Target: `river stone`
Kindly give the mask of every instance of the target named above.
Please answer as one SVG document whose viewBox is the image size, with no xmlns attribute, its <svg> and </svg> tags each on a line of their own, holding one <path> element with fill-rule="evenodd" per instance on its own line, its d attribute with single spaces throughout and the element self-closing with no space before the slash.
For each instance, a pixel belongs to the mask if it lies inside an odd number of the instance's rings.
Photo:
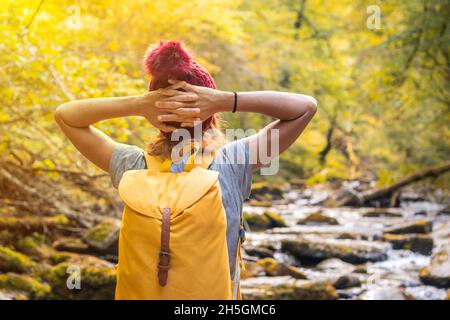
<svg viewBox="0 0 450 320">
<path fill-rule="evenodd" d="M 433 240 L 430 236 L 421 234 L 405 234 L 407 235 L 399 234 L 384 234 L 382 240 L 391 243 L 394 249 L 401 249 L 408 250 L 419 253 L 425 255 L 431 255 L 433 248 Z"/>
<path fill-rule="evenodd" d="M 279 277 L 259 277 L 247 279 L 241 281 L 241 291 L 244 299 L 249 300 L 264 300 L 268 299 L 283 300 L 334 300 L 338 299 L 338 295 L 334 287 L 328 282 L 320 282 L 316 281 L 295 279 L 289 276 L 281 276 Z"/>
<path fill-rule="evenodd" d="M 412 296 L 408 294 L 401 289 L 396 287 L 381 287 L 377 288 L 370 289 L 362 294 L 357 298 L 360 300 L 415 300 Z"/>
<path fill-rule="evenodd" d="M 423 234 L 428 233 L 432 231 L 432 222 L 428 220 L 418 220 L 416 221 L 408 222 L 394 225 L 389 227 L 384 230 L 384 233 L 399 234 L 404 234 L 419 233 Z"/>
<path fill-rule="evenodd" d="M 360 263 L 370 261 L 381 261 L 386 259 L 388 246 L 384 244 L 360 240 L 345 240 L 304 238 L 297 240 L 281 240 L 281 250 L 287 252 L 298 258 L 317 259 L 338 258 L 347 262 L 354 263 Z"/>
<path fill-rule="evenodd" d="M 360 277 L 354 274 L 348 274 L 346 275 L 340 276 L 335 282 L 334 280 L 333 286 L 337 289 L 345 289 L 353 287 L 357 287 L 361 286 L 361 282 Z"/>
<path fill-rule="evenodd" d="M 312 213 L 303 219 L 299 220 L 296 224 L 303 225 L 337 225 L 339 224 L 337 220 L 335 218 L 325 215 L 320 212 L 314 212 L 316 213 Z"/>
<path fill-rule="evenodd" d="M 429 265 L 421 269 L 419 274 L 421 281 L 425 284 L 432 285 L 438 287 L 443 287 L 447 288 L 450 287 L 450 243 L 441 248 L 438 252 L 433 255 L 431 261 Z"/>
</svg>

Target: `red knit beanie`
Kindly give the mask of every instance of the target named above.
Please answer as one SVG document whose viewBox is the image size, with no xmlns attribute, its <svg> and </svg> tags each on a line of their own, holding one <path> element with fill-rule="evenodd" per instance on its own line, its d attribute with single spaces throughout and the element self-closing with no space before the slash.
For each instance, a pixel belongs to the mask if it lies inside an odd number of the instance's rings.
<svg viewBox="0 0 450 320">
<path fill-rule="evenodd" d="M 169 86 L 168 79 L 172 79 L 181 80 L 194 85 L 207 87 L 216 89 L 215 81 L 205 68 L 192 59 L 194 58 L 183 48 L 181 43 L 177 41 L 160 41 L 159 45 L 149 47 L 144 59 L 144 63 L 145 71 L 151 76 L 151 80 L 149 84 L 149 91 L 155 90 Z M 202 122 L 202 130 L 205 131 L 215 124 L 217 120 L 215 114 Z M 171 122 L 166 123 L 175 127 L 180 127 L 178 123 Z M 190 132 L 192 136 L 193 128 L 187 128 Z M 167 136 L 170 136 L 170 133 L 163 133 Z"/>
</svg>

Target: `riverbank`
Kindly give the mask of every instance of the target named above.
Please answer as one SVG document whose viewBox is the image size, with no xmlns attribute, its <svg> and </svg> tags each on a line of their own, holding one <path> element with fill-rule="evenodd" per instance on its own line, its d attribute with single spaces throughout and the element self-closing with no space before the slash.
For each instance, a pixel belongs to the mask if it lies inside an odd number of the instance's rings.
<svg viewBox="0 0 450 320">
<path fill-rule="evenodd" d="M 245 299 L 447 299 L 450 285 L 450 213 L 445 200 L 445 194 L 432 195 L 413 190 L 405 191 L 398 198 L 397 208 L 345 207 L 332 208 L 325 206 L 331 193 L 322 187 L 308 188 L 304 186 L 288 185 L 277 187 L 267 184 L 256 183 L 250 200 L 243 206 L 247 232 L 244 254 L 246 269 L 242 274 L 242 292 Z M 81 222 L 65 215 L 38 216 L 1 213 L 0 218 L 0 299 L 112 299 L 114 295 L 115 279 L 114 265 L 117 261 L 117 241 L 120 225 L 120 219 L 109 217 Z M 81 289 L 77 289 L 77 278 L 79 274 Z"/>
</svg>

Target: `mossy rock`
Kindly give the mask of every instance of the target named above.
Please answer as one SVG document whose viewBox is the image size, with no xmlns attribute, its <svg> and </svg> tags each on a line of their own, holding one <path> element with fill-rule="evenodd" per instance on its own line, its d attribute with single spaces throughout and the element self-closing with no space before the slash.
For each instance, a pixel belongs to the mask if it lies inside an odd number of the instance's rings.
<svg viewBox="0 0 450 320">
<path fill-rule="evenodd" d="M 304 225 L 339 225 L 338 221 L 334 218 L 323 214 L 323 213 L 319 211 L 320 212 L 315 212 L 310 214 L 306 217 L 305 218 L 298 221 L 297 224 Z"/>
<path fill-rule="evenodd" d="M 74 254 L 69 252 L 61 252 L 55 251 L 49 258 L 49 262 L 54 265 L 71 260 L 73 258 Z"/>
<path fill-rule="evenodd" d="M 291 254 L 300 260 L 304 259 L 315 260 L 322 260 L 330 258 L 337 258 L 350 263 L 354 263 L 373 262 L 386 260 L 387 256 L 387 251 L 390 246 L 386 244 L 360 240 L 346 240 L 324 239 L 312 239 L 301 238 L 294 240 L 281 240 L 281 250 Z"/>
<path fill-rule="evenodd" d="M 334 287 L 328 282 L 320 282 L 308 280 L 295 279 L 289 276 L 279 276 L 277 277 L 258 277 L 246 279 L 241 282 L 241 289 L 244 300 L 266 300 L 268 299 L 280 300 L 334 300 L 338 299 L 338 295 Z"/>
<path fill-rule="evenodd" d="M 263 214 L 255 213 L 245 213 L 244 212 L 243 217 L 246 221 L 252 230 L 262 230 L 270 228 L 271 222 L 268 216 L 267 216 Z"/>
<path fill-rule="evenodd" d="M 418 220 L 416 221 L 403 223 L 394 225 L 389 227 L 384 230 L 384 233 L 397 234 L 408 234 L 417 233 L 424 234 L 429 233 L 432 231 L 432 227 L 433 227 L 432 221 L 428 220 Z"/>
<path fill-rule="evenodd" d="M 268 217 L 270 221 L 270 226 L 271 228 L 280 227 L 285 227 L 287 226 L 285 222 L 278 212 L 276 212 L 271 210 L 266 210 L 264 213 L 264 215 Z"/>
<path fill-rule="evenodd" d="M 419 277 L 424 284 L 430 285 L 438 287 L 449 288 L 450 286 L 450 244 L 444 246 L 438 251 L 432 257 L 429 265 L 421 269 L 419 273 Z"/>
<path fill-rule="evenodd" d="M 51 255 L 53 251 L 51 247 L 47 246 L 46 241 L 45 235 L 36 233 L 22 238 L 15 242 L 14 247 L 19 251 L 29 256 L 35 257 L 39 259 L 47 259 Z"/>
<path fill-rule="evenodd" d="M 113 299 L 116 280 L 116 276 L 114 266 L 103 260 L 91 256 L 77 255 L 73 254 L 64 262 L 60 263 L 45 270 L 39 275 L 52 287 L 53 297 L 59 299 Z M 76 275 L 78 269 L 81 274 L 80 281 L 80 288 L 68 289 L 68 283 L 70 277 Z"/>
<path fill-rule="evenodd" d="M 16 235 L 9 230 L 0 230 L 0 245 L 1 245 L 5 246 L 12 245 L 15 239 L 16 239 Z"/>
<path fill-rule="evenodd" d="M 30 258 L 23 254 L 9 248 L 0 246 L 0 271 L 5 272 L 27 272 L 32 270 L 36 267 L 36 263 L 33 262 Z"/>
<path fill-rule="evenodd" d="M 26 275 L 22 275 L 13 273 L 6 273 L 4 274 L 0 274 L 0 289 L 23 292 L 32 299 L 41 299 L 46 298 L 51 294 L 51 289 L 49 285 L 41 282 L 34 278 Z"/>
<path fill-rule="evenodd" d="M 244 213 L 243 216 L 249 225 L 253 230 L 262 230 L 270 228 L 281 227 L 286 227 L 286 224 L 281 216 L 277 213 L 273 211 L 267 210 L 263 214 L 255 213 Z"/>
<path fill-rule="evenodd" d="M 279 265 L 277 261 L 275 259 L 271 258 L 262 258 L 264 259 L 259 259 L 257 262 L 257 264 L 264 268 L 265 271 L 267 275 L 271 276 L 275 276 L 279 275 Z"/>
<path fill-rule="evenodd" d="M 298 268 L 288 265 L 284 263 L 280 263 L 276 260 L 272 258 L 264 258 L 257 261 L 257 264 L 264 268 L 265 273 L 269 276 L 290 276 L 297 279 L 307 279 L 306 275 Z"/>
<path fill-rule="evenodd" d="M 247 203 L 251 206 L 262 207 L 272 207 L 273 203 L 271 201 L 267 200 L 251 200 Z"/>
<path fill-rule="evenodd" d="M 118 254 L 118 241 L 120 230 L 120 221 L 116 219 L 110 219 L 106 219 L 102 221 L 87 231 L 84 236 L 83 239 L 91 248 L 99 253 L 106 254 Z"/>
<path fill-rule="evenodd" d="M 398 217 L 402 217 L 402 214 L 389 208 L 372 208 L 363 213 L 363 217 L 374 218 L 378 218 L 383 217 L 388 218 L 392 217 L 394 218 Z"/>
<path fill-rule="evenodd" d="M 275 183 L 264 181 L 260 181 L 262 182 L 256 182 L 252 184 L 251 191 L 251 197 L 257 200 L 263 201 L 272 200 L 279 200 L 283 198 L 283 192 L 282 187 L 275 185 L 273 184 Z"/>
<path fill-rule="evenodd" d="M 240 277 L 242 279 L 240 280 L 258 276 L 263 276 L 266 274 L 264 269 L 261 265 L 256 262 L 250 261 L 245 261 L 245 269 L 241 271 Z"/>
<path fill-rule="evenodd" d="M 382 240 L 386 241 L 391 243 L 394 249 L 399 249 L 408 250 L 419 253 L 425 255 L 431 255 L 433 248 L 433 238 L 427 235 L 419 234 L 405 234 L 407 235 L 399 234 L 384 234 Z"/>
<path fill-rule="evenodd" d="M 63 237 L 53 242 L 52 247 L 57 250 L 62 251 L 66 251 L 78 253 L 87 253 L 89 250 L 89 245 L 85 243 L 82 239 L 78 238 L 68 237 Z"/>
<path fill-rule="evenodd" d="M 49 217 L 27 216 L 0 216 L 0 230 L 6 230 L 23 235 L 31 234 L 35 232 L 43 233 L 49 230 L 54 229 L 62 225 L 72 225 L 72 223 L 64 214 Z"/>
</svg>

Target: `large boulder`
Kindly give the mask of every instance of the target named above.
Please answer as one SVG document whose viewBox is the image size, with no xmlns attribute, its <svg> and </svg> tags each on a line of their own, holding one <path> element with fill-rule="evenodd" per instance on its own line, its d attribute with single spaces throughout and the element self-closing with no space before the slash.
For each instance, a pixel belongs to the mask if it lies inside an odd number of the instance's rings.
<svg viewBox="0 0 450 320">
<path fill-rule="evenodd" d="M 450 287 L 450 244 L 446 244 L 448 245 L 443 246 L 440 250 L 433 255 L 431 261 L 429 265 L 421 269 L 419 275 L 422 282 L 429 285 L 448 288 Z"/>
<path fill-rule="evenodd" d="M 401 249 L 408 250 L 419 253 L 425 255 L 431 255 L 433 248 L 433 240 L 431 236 L 420 234 L 384 234 L 382 240 L 391 243 L 394 249 Z"/>
<path fill-rule="evenodd" d="M 301 238 L 297 240 L 281 240 L 281 250 L 291 254 L 297 258 L 302 259 L 307 258 L 305 259 L 321 260 L 329 258 L 337 258 L 352 263 L 360 263 L 370 261 L 381 261 L 387 259 L 387 250 L 389 246 L 379 243 L 367 241 L 325 239 L 315 238 Z"/>
<path fill-rule="evenodd" d="M 278 277 L 258 277 L 242 280 L 241 285 L 241 291 L 244 299 L 251 300 L 281 299 L 286 300 L 334 300 L 338 299 L 338 295 L 334 287 L 328 282 L 320 282 L 308 280 L 302 280 L 287 276 L 282 276 Z"/>
<path fill-rule="evenodd" d="M 408 222 L 397 224 L 394 225 L 389 227 L 384 230 L 384 233 L 399 234 L 404 234 L 419 233 L 424 234 L 428 233 L 432 231 L 433 223 L 429 220 L 418 220 L 416 221 Z"/>
</svg>

